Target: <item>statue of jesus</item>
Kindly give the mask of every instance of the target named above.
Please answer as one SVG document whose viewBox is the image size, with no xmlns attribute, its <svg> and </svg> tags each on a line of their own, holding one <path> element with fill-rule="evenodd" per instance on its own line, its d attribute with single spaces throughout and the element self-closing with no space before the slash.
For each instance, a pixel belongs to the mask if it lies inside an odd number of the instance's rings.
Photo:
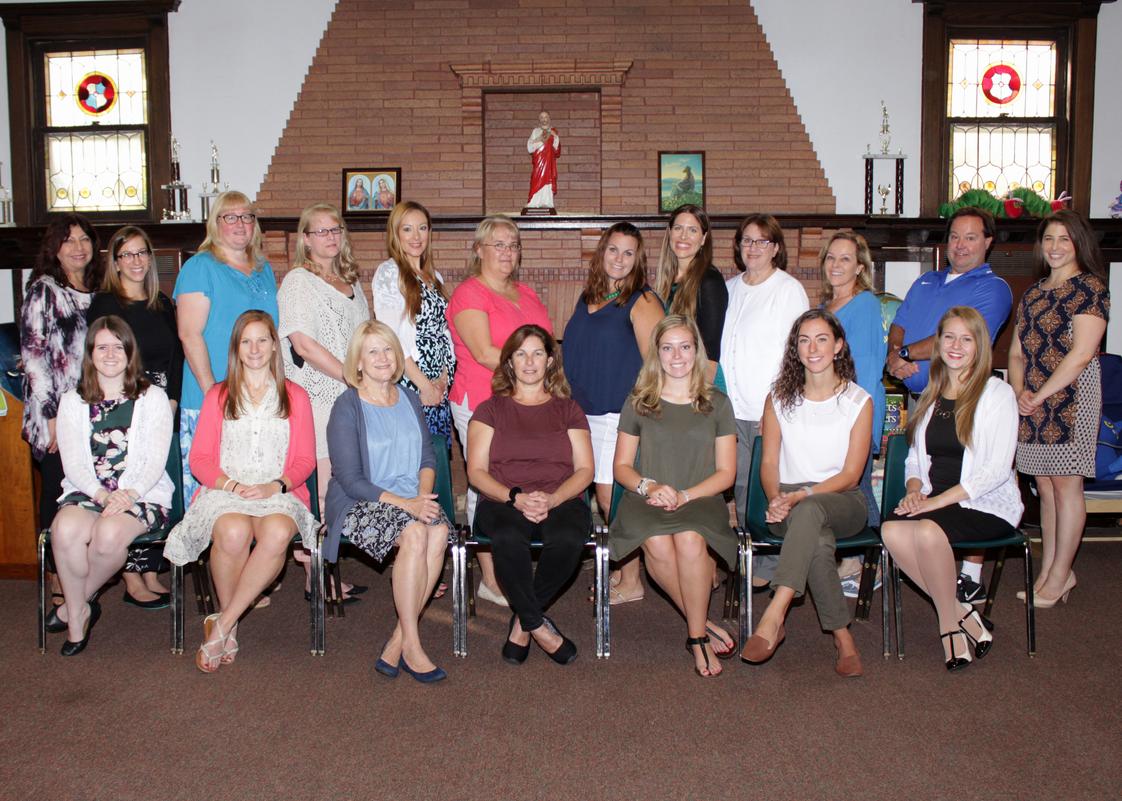
<svg viewBox="0 0 1122 801">
<path fill-rule="evenodd" d="M 554 195 L 557 190 L 557 161 L 561 154 L 560 140 L 556 130 L 551 125 L 551 119 L 548 112 L 542 111 L 538 119 L 539 125 L 531 133 L 527 142 L 527 148 L 532 160 L 528 208 L 554 209 Z"/>
</svg>

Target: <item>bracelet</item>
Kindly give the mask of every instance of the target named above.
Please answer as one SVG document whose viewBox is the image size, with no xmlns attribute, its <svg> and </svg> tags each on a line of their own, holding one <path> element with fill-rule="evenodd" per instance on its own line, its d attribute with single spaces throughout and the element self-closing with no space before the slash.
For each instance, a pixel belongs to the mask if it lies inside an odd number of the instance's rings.
<svg viewBox="0 0 1122 801">
<path fill-rule="evenodd" d="M 643 497 L 647 497 L 649 487 L 655 483 L 654 479 L 647 477 L 642 477 L 636 488 L 636 493 Z"/>
<path fill-rule="evenodd" d="M 228 491 L 228 486 L 229 488 L 230 483 L 236 481 L 232 477 L 228 477 L 221 487 L 222 491 Z"/>
<path fill-rule="evenodd" d="M 684 496 L 685 500 L 686 503 L 690 502 L 691 499 L 689 494 L 688 491 L 684 489 L 680 491 L 683 496 Z"/>
<path fill-rule="evenodd" d="M 803 487 L 803 489 L 806 493 L 808 497 L 814 494 L 813 487 L 809 485 Z"/>
</svg>

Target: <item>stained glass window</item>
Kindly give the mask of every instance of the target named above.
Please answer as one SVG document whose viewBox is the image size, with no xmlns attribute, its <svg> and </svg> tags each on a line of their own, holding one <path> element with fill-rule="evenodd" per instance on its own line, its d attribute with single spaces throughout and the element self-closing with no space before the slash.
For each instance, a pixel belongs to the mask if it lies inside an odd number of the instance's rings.
<svg viewBox="0 0 1122 801">
<path fill-rule="evenodd" d="M 144 51 L 137 49 L 50 52 L 44 54 L 45 162 L 46 203 L 48 211 L 112 212 L 145 210 L 148 204 L 148 174 L 146 144 L 148 113 L 148 97 Z"/>
<path fill-rule="evenodd" d="M 954 198 L 969 188 L 983 188 L 999 196 L 1024 185 L 1049 198 L 1055 195 L 1056 145 L 1060 120 L 1057 114 L 1057 45 L 1055 41 L 951 40 L 950 44 L 947 95 L 950 142 L 949 197 Z"/>
</svg>

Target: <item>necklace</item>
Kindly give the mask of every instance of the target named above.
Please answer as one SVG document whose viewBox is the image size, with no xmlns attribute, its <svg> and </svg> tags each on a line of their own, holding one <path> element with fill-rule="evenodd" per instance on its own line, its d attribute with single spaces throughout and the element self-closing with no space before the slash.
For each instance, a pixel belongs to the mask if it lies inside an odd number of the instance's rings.
<svg viewBox="0 0 1122 801">
<path fill-rule="evenodd" d="M 622 290 L 617 290 L 614 291 L 603 296 L 603 302 L 606 303 L 610 302 L 620 296 Z"/>
</svg>

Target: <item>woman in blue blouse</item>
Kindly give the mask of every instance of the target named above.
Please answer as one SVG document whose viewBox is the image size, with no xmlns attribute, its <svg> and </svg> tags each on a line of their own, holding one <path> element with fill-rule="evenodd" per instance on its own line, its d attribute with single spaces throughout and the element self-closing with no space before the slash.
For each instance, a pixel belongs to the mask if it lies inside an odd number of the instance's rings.
<svg viewBox="0 0 1122 801">
<path fill-rule="evenodd" d="M 857 382 L 873 399 L 872 449 L 860 486 L 867 500 L 869 525 L 879 525 L 879 511 L 871 490 L 871 462 L 880 449 L 885 412 L 885 391 L 882 379 L 887 350 L 887 339 L 882 320 L 879 300 L 872 290 L 872 260 L 867 242 L 863 237 L 850 231 L 838 231 L 830 238 L 819 254 L 820 267 L 824 281 L 823 307 L 835 315 L 843 327 L 857 373 Z"/>
<path fill-rule="evenodd" d="M 206 225 L 207 235 L 195 255 L 182 265 L 173 293 L 177 303 L 178 332 L 186 359 L 181 392 L 179 436 L 182 454 L 185 504 L 199 487 L 191 474 L 188 461 L 190 449 L 205 394 L 215 383 L 226 379 L 228 342 L 235 322 L 244 311 L 257 309 L 268 313 L 276 325 L 278 319 L 277 286 L 271 266 L 264 258 L 262 234 L 250 199 L 240 191 L 226 191 L 216 198 Z"/>
</svg>

